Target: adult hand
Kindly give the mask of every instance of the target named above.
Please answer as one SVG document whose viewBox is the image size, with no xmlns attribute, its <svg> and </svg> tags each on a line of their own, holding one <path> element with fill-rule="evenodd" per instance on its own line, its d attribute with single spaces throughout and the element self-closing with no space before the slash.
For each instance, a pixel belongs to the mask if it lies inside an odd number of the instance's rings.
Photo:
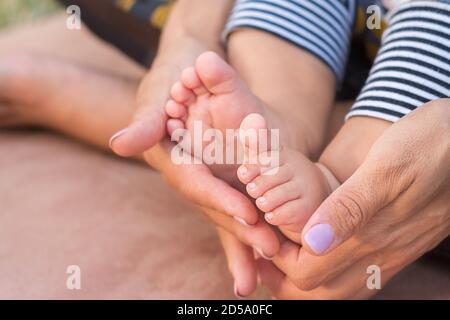
<svg viewBox="0 0 450 320">
<path fill-rule="evenodd" d="M 121 156 L 130 156 L 139 154 L 151 148 L 161 141 L 166 136 L 166 122 L 167 118 L 164 109 L 165 104 L 170 96 L 170 89 L 175 82 L 180 79 L 181 71 L 194 64 L 196 58 L 202 53 L 209 50 L 214 51 L 223 56 L 220 37 L 227 18 L 233 4 L 234 0 L 219 0 L 212 2 L 200 0 L 177 0 L 172 8 L 170 15 L 162 33 L 157 56 L 154 61 L 151 69 L 142 81 L 137 94 L 137 109 L 132 123 L 125 129 L 118 132 L 112 139 L 112 149 Z"/>
<path fill-rule="evenodd" d="M 149 165 L 159 171 L 168 183 L 177 191 L 198 207 L 212 222 L 220 228 L 220 238 L 229 262 L 229 268 L 235 280 L 235 291 L 237 295 L 246 296 L 253 292 L 256 286 L 256 270 L 252 247 L 264 255 L 269 256 L 275 255 L 279 247 L 278 240 L 271 228 L 263 221 L 259 219 L 255 208 L 251 201 L 244 195 L 213 175 L 206 165 L 200 164 L 193 164 L 177 165 L 171 160 L 170 153 L 174 146 L 166 135 L 165 128 L 166 119 L 163 111 L 163 107 L 169 96 L 170 81 L 168 79 L 178 78 L 181 68 L 156 64 L 148 74 L 141 85 L 141 89 L 147 102 L 138 109 L 137 121 L 133 122 L 130 143 L 126 140 L 115 140 L 112 146 L 117 153 L 124 155 L 133 154 L 133 151 L 146 148 L 148 143 L 152 144 L 156 141 L 156 145 L 144 152 L 145 159 Z M 153 141 L 143 138 L 148 136 L 152 137 Z M 192 61 L 196 58 L 196 54 L 192 54 Z M 189 58 L 185 56 L 178 58 L 184 60 Z M 172 61 L 177 61 L 174 56 Z"/>
<path fill-rule="evenodd" d="M 157 169 L 171 186 L 194 204 L 218 227 L 219 235 L 227 257 L 229 268 L 235 281 L 235 295 L 240 296 L 246 296 L 252 293 L 256 287 L 256 266 L 253 252 L 254 248 L 261 256 L 270 257 L 275 255 L 279 248 L 279 241 L 273 230 L 263 219 L 259 219 L 255 208 L 249 199 L 223 181 L 213 176 L 207 166 L 202 164 L 195 164 L 177 165 L 171 161 L 169 150 L 173 147 L 168 141 L 164 141 L 145 154 L 146 160 Z"/>
<path fill-rule="evenodd" d="M 120 156 L 130 156 L 143 153 L 148 164 L 160 172 L 171 186 L 200 208 L 220 229 L 219 233 L 226 253 L 229 258 L 231 270 L 236 282 L 235 287 L 239 295 L 249 295 L 256 287 L 256 275 L 252 247 L 268 256 L 273 256 L 279 248 L 278 240 L 271 228 L 259 219 L 252 202 L 241 193 L 213 175 L 206 165 L 198 164 L 175 165 L 171 160 L 170 153 L 173 146 L 166 134 L 166 116 L 164 107 L 170 95 L 170 88 L 179 78 L 183 69 L 194 64 L 195 59 L 203 52 L 211 50 L 223 55 L 223 51 L 220 45 L 220 35 L 232 4 L 233 0 L 219 0 L 209 3 L 202 0 L 179 0 L 175 4 L 162 36 L 158 54 L 151 69 L 141 83 L 137 96 L 137 108 L 134 119 L 128 128 L 120 131 L 111 138 L 110 146 Z"/>
<path fill-rule="evenodd" d="M 176 164 L 171 160 L 169 151 L 173 146 L 170 142 L 164 141 L 145 154 L 146 161 L 152 164 L 163 176 L 168 184 L 202 210 L 205 215 L 217 226 L 233 234 L 246 244 L 253 247 L 264 256 L 271 257 L 275 255 L 279 248 L 278 238 L 272 229 L 263 219 L 259 219 L 258 214 L 252 202 L 243 194 L 212 174 L 208 167 L 203 164 Z"/>
<path fill-rule="evenodd" d="M 282 244 L 279 253 L 273 261 L 274 265 L 261 260 L 259 266 L 262 280 L 270 288 L 274 295 L 280 298 L 366 298 L 376 293 L 376 290 L 369 290 L 366 285 L 368 267 L 374 265 L 380 268 L 382 285 L 403 268 L 433 248 L 450 234 L 450 206 L 448 200 L 450 193 L 450 99 L 441 99 L 429 103 L 411 113 L 389 128 L 375 143 L 361 167 L 320 206 L 304 228 L 303 237 L 304 248 L 287 241 Z"/>
</svg>

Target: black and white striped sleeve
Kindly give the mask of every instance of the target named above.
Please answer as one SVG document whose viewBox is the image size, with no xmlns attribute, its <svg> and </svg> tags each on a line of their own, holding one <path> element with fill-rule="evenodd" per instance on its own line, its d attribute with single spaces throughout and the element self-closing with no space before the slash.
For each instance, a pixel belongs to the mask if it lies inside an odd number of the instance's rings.
<svg viewBox="0 0 450 320">
<path fill-rule="evenodd" d="M 394 122 L 423 104 L 430 101 L 450 96 L 450 1 L 446 0 L 438 1 L 421 1 L 413 2 L 403 5 L 390 17 L 389 26 L 383 35 L 382 44 L 368 78 L 364 87 L 347 117 L 360 116 L 370 116 Z"/>
<path fill-rule="evenodd" d="M 296 45 L 316 56 L 329 66 L 336 76 L 338 83 L 340 83 L 344 75 L 349 48 L 356 7 L 356 0 L 339 0 L 335 1 L 321 0 L 310 1 L 298 0 L 237 0 L 224 32 L 225 39 L 234 30 L 245 28 L 259 29 L 273 34 Z"/>
</svg>

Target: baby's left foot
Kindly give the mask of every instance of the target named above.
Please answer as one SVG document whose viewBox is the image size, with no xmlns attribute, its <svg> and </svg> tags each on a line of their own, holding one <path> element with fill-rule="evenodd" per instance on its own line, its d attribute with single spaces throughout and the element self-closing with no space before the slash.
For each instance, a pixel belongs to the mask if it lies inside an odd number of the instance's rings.
<svg viewBox="0 0 450 320">
<path fill-rule="evenodd" d="M 324 166 L 314 163 L 302 154 L 296 151 L 286 148 L 280 148 L 276 150 L 270 146 L 264 150 L 254 150 L 261 145 L 258 141 L 250 141 L 249 139 L 260 137 L 261 130 L 267 130 L 266 120 L 260 114 L 251 114 L 242 121 L 240 132 L 241 141 L 244 145 L 246 156 L 246 161 L 238 170 L 238 179 L 246 185 L 246 190 L 251 197 L 255 198 L 257 207 L 265 213 L 265 219 L 268 223 L 278 226 L 283 233 L 293 241 L 300 243 L 302 229 L 310 217 L 323 201 L 339 184 L 332 174 Z M 251 131 L 257 133 L 252 135 Z M 269 159 L 278 161 L 267 161 Z M 262 163 L 263 158 L 266 163 Z"/>
<path fill-rule="evenodd" d="M 236 180 L 236 172 L 240 159 L 240 150 L 237 143 L 237 136 L 227 139 L 227 130 L 237 131 L 244 117 L 252 113 L 258 113 L 265 114 L 270 123 L 274 123 L 275 119 L 267 115 L 266 108 L 260 100 L 252 94 L 233 68 L 214 52 L 207 52 L 200 55 L 196 60 L 195 65 L 184 70 L 180 80 L 174 84 L 171 90 L 171 98 L 167 103 L 165 107 L 168 119 L 166 126 L 168 134 L 172 137 L 180 128 L 189 132 L 190 139 L 183 138 L 183 143 L 188 142 L 185 150 L 205 162 L 204 153 L 195 153 L 199 146 L 199 141 L 194 141 L 196 123 L 201 124 L 202 136 L 209 129 L 218 129 L 224 137 L 223 145 L 213 138 L 210 142 L 200 141 L 202 147 L 205 151 L 208 145 L 213 146 L 214 154 L 232 155 L 231 161 L 227 162 L 209 164 L 209 167 L 215 175 L 233 185 Z"/>
</svg>

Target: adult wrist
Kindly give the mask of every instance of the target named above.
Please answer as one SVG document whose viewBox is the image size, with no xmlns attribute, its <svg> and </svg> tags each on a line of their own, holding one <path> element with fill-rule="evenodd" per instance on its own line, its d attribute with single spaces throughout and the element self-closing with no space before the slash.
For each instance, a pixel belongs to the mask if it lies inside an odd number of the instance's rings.
<svg viewBox="0 0 450 320">
<path fill-rule="evenodd" d="M 336 173 L 336 177 L 341 183 L 349 178 L 357 168 L 361 165 L 372 146 L 375 142 L 392 123 L 381 119 L 366 117 L 354 117 L 347 121 L 330 144 L 326 148 L 320 157 L 319 162 L 325 165 L 332 172 Z"/>
</svg>

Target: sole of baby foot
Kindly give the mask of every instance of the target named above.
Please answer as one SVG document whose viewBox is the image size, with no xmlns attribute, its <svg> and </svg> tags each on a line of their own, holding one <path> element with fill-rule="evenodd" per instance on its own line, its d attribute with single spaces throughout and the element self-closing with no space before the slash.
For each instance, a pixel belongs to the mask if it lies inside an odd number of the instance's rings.
<svg viewBox="0 0 450 320">
<path fill-rule="evenodd" d="M 250 91 L 239 77 L 232 67 L 227 64 L 220 56 L 212 52 L 206 52 L 199 56 L 196 61 L 194 66 L 185 69 L 182 73 L 180 81 L 174 84 L 171 90 L 171 99 L 167 102 L 166 111 L 170 119 L 176 119 L 184 122 L 184 127 L 189 130 L 193 129 L 194 121 L 201 121 L 206 128 L 213 128 L 218 129 L 225 133 L 226 129 L 238 129 L 241 122 L 245 116 L 251 113 L 264 113 L 264 108 L 262 104 Z"/>
<path fill-rule="evenodd" d="M 236 175 L 237 166 L 242 162 L 242 149 L 239 144 L 237 133 L 242 120 L 251 113 L 264 113 L 265 109 L 263 105 L 250 91 L 232 67 L 227 64 L 221 57 L 212 52 L 205 52 L 197 58 L 195 64 L 182 72 L 181 79 L 171 87 L 171 96 L 165 107 L 166 112 L 169 118 L 167 122 L 167 132 L 174 137 L 180 134 L 174 132 L 178 129 L 183 129 L 189 132 L 189 136 L 183 133 L 183 143 L 187 142 L 184 138 L 189 137 L 189 143 L 185 144 L 187 151 L 204 161 L 208 165 L 215 175 L 227 181 L 235 187 L 240 187 Z M 210 133 L 209 129 L 221 132 L 220 138 L 214 133 L 214 140 L 202 139 Z M 214 141 L 213 152 L 204 152 Z M 199 129 L 201 141 L 197 141 Z M 202 153 L 198 154 L 199 148 Z"/>
</svg>

